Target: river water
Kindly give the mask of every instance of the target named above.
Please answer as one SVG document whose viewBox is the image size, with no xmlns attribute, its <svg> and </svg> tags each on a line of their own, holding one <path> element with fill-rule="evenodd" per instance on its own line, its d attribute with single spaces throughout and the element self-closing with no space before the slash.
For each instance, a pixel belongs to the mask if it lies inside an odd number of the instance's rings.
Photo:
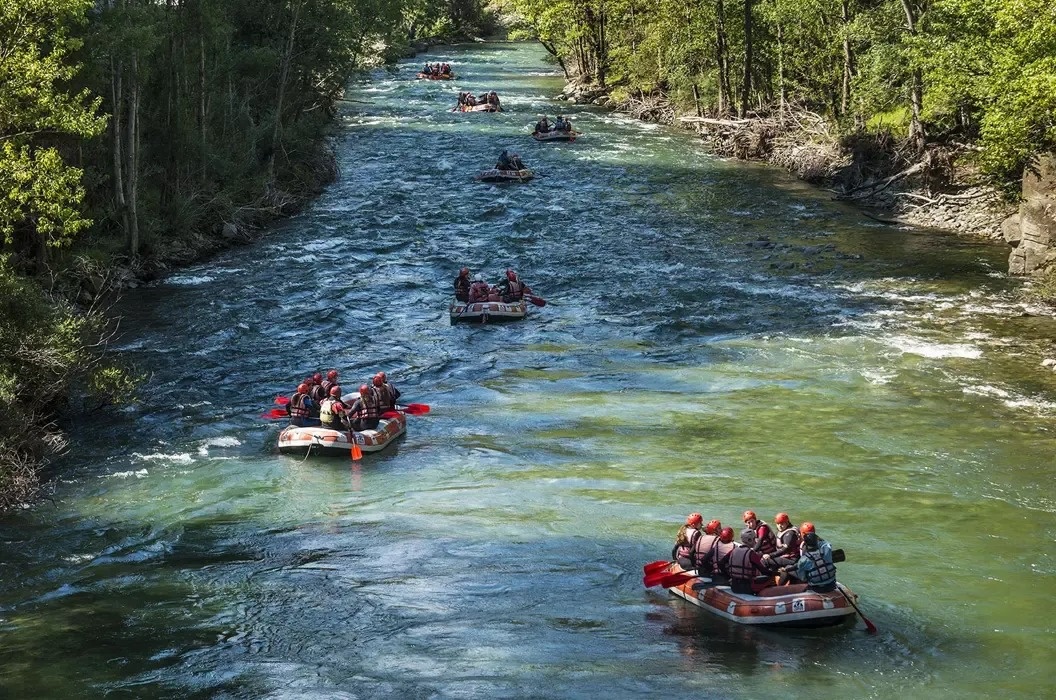
<svg viewBox="0 0 1056 700">
<path fill-rule="evenodd" d="M 444 49 L 354 83 L 335 145 L 343 176 L 310 207 L 258 241 L 126 296 L 119 352 L 150 375 L 141 403 L 74 424 L 75 453 L 58 475 L 53 501 L 0 520 L 0 697 L 341 698 L 762 697 L 1040 697 L 1053 693 L 1056 526 L 1053 480 L 1056 381 L 1039 363 L 1051 352 L 1056 322 L 1017 303 L 1004 246 L 877 224 L 778 171 L 709 157 L 690 134 L 552 100 L 563 81 L 536 46 L 489 44 Z M 859 623 L 822 631 L 756 630 L 728 623 L 641 584 L 641 564 L 666 557 L 679 523 L 692 510 L 734 526 L 745 508 L 814 522 L 823 536 L 849 554 L 839 573 L 880 633 L 870 637 Z M 357 463 L 276 455 L 277 426 L 259 417 L 305 374 L 338 367 L 348 388 L 383 368 L 409 400 L 431 404 L 396 446 Z M 509 264 L 549 303 L 520 324 L 453 328 L 445 314 L 451 280 L 462 264 L 495 282 Z M 526 185 L 492 186 L 472 181 L 504 147 L 518 152 L 539 177 Z M 535 144 L 527 135 L 542 112 L 571 114 L 584 136 L 572 144 Z M 450 114 L 458 90 L 498 90 L 508 111 L 500 114 Z M 417 65 L 447 59 L 462 78 L 450 84 L 413 80 Z"/>
</svg>

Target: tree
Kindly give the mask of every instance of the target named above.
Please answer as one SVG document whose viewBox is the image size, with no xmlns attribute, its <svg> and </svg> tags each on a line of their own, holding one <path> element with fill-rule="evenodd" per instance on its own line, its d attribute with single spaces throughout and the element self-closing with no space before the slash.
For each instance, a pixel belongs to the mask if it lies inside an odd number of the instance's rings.
<svg viewBox="0 0 1056 700">
<path fill-rule="evenodd" d="M 21 0 L 17 2 L 0 2 L 0 233 L 4 247 L 24 255 L 28 253 L 45 262 L 47 248 L 66 246 L 91 223 L 81 210 L 84 191 L 81 182 L 82 171 L 67 164 L 59 149 L 72 138 L 91 138 L 105 129 L 105 119 L 97 114 L 100 101 L 85 90 L 73 94 L 67 86 L 81 68 L 71 57 L 82 44 L 70 31 L 83 22 L 90 0 Z"/>
</svg>

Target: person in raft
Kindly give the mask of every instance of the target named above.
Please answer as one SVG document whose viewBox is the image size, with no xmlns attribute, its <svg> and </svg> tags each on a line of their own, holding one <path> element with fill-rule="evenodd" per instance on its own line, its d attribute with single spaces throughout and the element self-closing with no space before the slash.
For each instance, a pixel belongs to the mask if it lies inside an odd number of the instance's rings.
<svg viewBox="0 0 1056 700">
<path fill-rule="evenodd" d="M 320 420 L 311 416 L 312 410 L 316 405 L 311 398 L 310 393 L 310 387 L 308 383 L 302 382 L 297 388 L 295 393 L 290 397 L 290 401 L 286 405 L 286 410 L 290 418 L 290 425 L 301 427 L 320 425 Z"/>
<path fill-rule="evenodd" d="M 731 589 L 734 593 L 745 594 L 756 594 L 772 582 L 770 575 L 761 555 L 755 549 L 757 534 L 752 529 L 745 529 L 741 534 L 742 545 L 737 547 L 728 555 L 726 571 L 731 581 Z"/>
<path fill-rule="evenodd" d="M 815 532 L 809 532 L 803 536 L 803 543 L 801 555 L 796 565 L 796 576 L 802 581 L 806 582 L 810 589 L 820 592 L 832 591 L 836 589 L 836 568 L 831 559 L 831 553 L 827 558 L 820 548 L 820 539 Z"/>
<path fill-rule="evenodd" d="M 692 564 L 692 554 L 697 541 L 701 535 L 700 529 L 704 519 L 700 513 L 693 513 L 687 516 L 685 523 L 678 530 L 672 552 L 672 559 L 676 560 L 683 569 L 689 570 L 694 568 Z"/>
<path fill-rule="evenodd" d="M 697 571 L 703 575 L 710 576 L 715 583 L 720 584 L 728 581 L 726 572 L 730 555 L 737 546 L 734 542 L 734 530 L 730 527 L 725 527 L 720 530 L 719 540 L 714 550 L 714 554 L 711 559 L 709 571 L 704 572 Z"/>
<path fill-rule="evenodd" d="M 385 372 L 378 372 L 372 379 L 373 386 L 378 399 L 379 414 L 394 410 L 401 393 L 394 385 L 388 382 Z"/>
<path fill-rule="evenodd" d="M 705 527 L 701 536 L 697 538 L 696 543 L 691 553 L 692 568 L 697 570 L 704 575 L 711 570 L 711 563 L 715 555 L 716 548 L 719 543 L 719 535 L 722 529 L 721 522 L 717 519 L 712 519 Z"/>
<path fill-rule="evenodd" d="M 378 397 L 371 386 L 364 384 L 359 387 L 359 397 L 349 408 L 349 417 L 352 422 L 352 429 L 359 431 L 376 429 L 380 420 L 380 414 Z"/>
<path fill-rule="evenodd" d="M 559 114 L 554 124 L 554 131 L 558 131 L 566 133 L 570 133 L 572 130 L 572 124 L 570 119 L 567 119 L 560 115 Z"/>
<path fill-rule="evenodd" d="M 468 302 L 471 283 L 470 276 L 470 271 L 468 267 L 462 267 L 454 282 L 454 296 L 457 301 Z"/>
<path fill-rule="evenodd" d="M 538 121 L 532 134 L 545 134 L 550 132 L 551 128 L 547 118 L 544 114 L 539 122 Z"/>
<path fill-rule="evenodd" d="M 340 431 L 346 430 L 348 426 L 347 421 L 348 406 L 342 401 L 342 388 L 338 385 L 330 386 L 328 398 L 323 401 L 320 411 L 320 418 L 322 427 Z"/>
<path fill-rule="evenodd" d="M 531 289 L 519 280 L 516 272 L 511 269 L 507 269 L 504 278 L 498 286 L 502 301 L 508 303 L 521 300 L 525 294 L 531 294 Z"/>
<path fill-rule="evenodd" d="M 334 386 L 338 384 L 338 371 L 332 369 L 327 372 L 325 380 L 320 384 L 326 397 L 330 396 L 330 389 Z"/>
<path fill-rule="evenodd" d="M 499 158 L 494 169 L 507 171 L 515 169 L 508 151 L 504 149 L 500 154 Z"/>
<path fill-rule="evenodd" d="M 778 529 L 777 540 L 777 548 L 774 552 L 763 555 L 763 559 L 772 572 L 780 571 L 795 564 L 799 560 L 800 546 L 800 535 L 797 529 L 791 522 L 787 513 L 782 512 L 776 514 L 774 520 Z"/>
<path fill-rule="evenodd" d="M 777 550 L 777 542 L 776 537 L 769 525 L 757 517 L 754 511 L 748 510 L 743 513 L 743 520 L 747 529 L 753 530 L 756 534 L 756 541 L 754 548 L 761 554 L 771 554 Z"/>
</svg>

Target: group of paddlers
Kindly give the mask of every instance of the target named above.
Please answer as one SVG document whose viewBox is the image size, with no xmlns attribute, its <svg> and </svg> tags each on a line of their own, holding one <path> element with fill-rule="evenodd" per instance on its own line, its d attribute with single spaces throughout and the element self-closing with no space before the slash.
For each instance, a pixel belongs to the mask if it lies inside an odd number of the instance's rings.
<svg viewBox="0 0 1056 700">
<path fill-rule="evenodd" d="M 786 513 L 779 513 L 774 517 L 777 533 L 751 510 L 743 514 L 744 528 L 740 535 L 740 543 L 734 542 L 734 530 L 715 519 L 704 525 L 701 513 L 692 513 L 678 532 L 672 556 L 684 570 L 696 570 L 700 576 L 710 578 L 714 584 L 728 583 L 734 593 L 753 594 L 774 584 L 775 576 L 779 585 L 798 580 L 819 593 L 836 589 L 836 572 L 831 545 L 818 536 L 812 523 L 803 522 L 797 530 Z"/>
<path fill-rule="evenodd" d="M 451 67 L 448 63 L 444 62 L 442 63 L 426 63 L 423 69 L 420 73 L 427 76 L 449 76 L 453 73 Z"/>
<path fill-rule="evenodd" d="M 507 150 L 503 150 L 500 154 L 499 158 L 494 169 L 506 171 L 518 171 L 527 169 L 521 158 L 517 153 L 510 154 Z"/>
<path fill-rule="evenodd" d="M 292 426 L 320 426 L 336 430 L 367 430 L 376 429 L 384 413 L 396 410 L 396 403 L 400 396 L 399 390 L 389 382 L 384 372 L 377 372 L 369 382 L 361 385 L 356 399 L 351 401 L 344 398 L 343 390 L 338 383 L 338 370 L 329 370 L 324 378 L 321 373 L 317 372 L 300 383 L 286 405 Z"/>
<path fill-rule="evenodd" d="M 516 272 L 511 269 L 506 270 L 504 279 L 497 285 L 491 285 L 482 280 L 471 281 L 470 270 L 466 267 L 462 267 L 454 282 L 454 293 L 456 300 L 466 303 L 473 303 L 489 301 L 501 301 L 507 303 L 518 301 L 531 294 L 531 290 L 527 285 L 520 281 Z"/>
<path fill-rule="evenodd" d="M 571 133 L 573 130 L 571 120 L 565 118 L 559 114 L 553 124 L 551 124 L 545 114 L 537 123 L 532 134 L 545 134 L 553 132 L 566 133 Z"/>
<path fill-rule="evenodd" d="M 495 91 L 490 91 L 475 97 L 472 92 L 459 92 L 457 109 L 463 107 L 472 107 L 482 105 L 488 105 L 493 107 L 497 110 L 501 108 L 499 97 Z"/>
</svg>

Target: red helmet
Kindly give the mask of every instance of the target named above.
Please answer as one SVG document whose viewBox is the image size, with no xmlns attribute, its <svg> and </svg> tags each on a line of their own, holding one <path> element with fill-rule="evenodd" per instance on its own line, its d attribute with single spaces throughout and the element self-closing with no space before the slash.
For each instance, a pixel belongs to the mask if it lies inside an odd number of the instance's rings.
<svg viewBox="0 0 1056 700">
<path fill-rule="evenodd" d="M 803 522 L 800 526 L 799 530 L 800 534 L 804 535 L 808 533 L 814 533 L 815 529 L 814 525 L 810 522 Z"/>
<path fill-rule="evenodd" d="M 717 535 L 722 528 L 721 521 L 714 519 L 708 523 L 705 528 L 705 533 L 711 535 Z"/>
<path fill-rule="evenodd" d="M 750 510 L 746 510 L 743 515 L 743 521 L 746 522 L 757 519 L 755 512 Z"/>
<path fill-rule="evenodd" d="M 329 370 L 326 376 L 328 380 L 332 381 L 336 381 L 338 378 L 338 372 L 335 370 Z"/>
<path fill-rule="evenodd" d="M 322 374 L 318 372 L 317 372 L 312 376 L 313 383 L 317 384 L 321 384 L 322 380 Z"/>
<path fill-rule="evenodd" d="M 781 512 L 774 515 L 774 520 L 775 524 L 781 524 L 786 525 L 790 524 L 790 519 L 787 513 Z"/>
<path fill-rule="evenodd" d="M 296 392 L 300 394 L 306 394 L 309 389 L 308 385 L 306 383 L 302 383 L 298 385 Z"/>
<path fill-rule="evenodd" d="M 686 521 L 686 525 L 689 526 L 698 527 L 703 521 L 702 515 L 699 513 L 692 513 L 687 517 Z"/>
<path fill-rule="evenodd" d="M 719 537 L 721 543 L 729 543 L 733 541 L 734 533 L 732 527 L 726 527 L 721 530 Z"/>
<path fill-rule="evenodd" d="M 342 394 L 342 390 L 340 386 L 334 384 L 329 391 L 329 395 L 333 397 L 340 397 Z"/>
<path fill-rule="evenodd" d="M 372 380 L 373 385 L 377 387 L 383 386 L 385 382 L 380 375 L 375 375 Z"/>
<path fill-rule="evenodd" d="M 387 382 L 387 376 L 385 372 L 383 371 L 379 371 L 375 376 L 380 377 L 383 382 Z"/>
<path fill-rule="evenodd" d="M 359 388 L 359 392 L 361 396 L 369 394 L 371 390 L 367 384 L 362 384 Z"/>
</svg>

